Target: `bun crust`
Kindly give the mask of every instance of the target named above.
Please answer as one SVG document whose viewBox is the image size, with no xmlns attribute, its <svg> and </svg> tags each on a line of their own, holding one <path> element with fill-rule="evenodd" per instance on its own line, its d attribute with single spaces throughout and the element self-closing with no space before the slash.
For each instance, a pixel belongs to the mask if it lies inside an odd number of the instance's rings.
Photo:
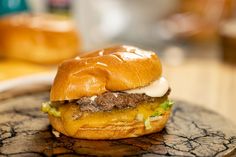
<svg viewBox="0 0 236 157">
<path fill-rule="evenodd" d="M 116 47 L 108 48 L 95 51 L 87 55 L 83 56 L 79 58 L 72 59 L 64 62 L 59 66 L 58 71 L 51 89 L 50 98 L 51 101 L 59 101 L 66 100 L 77 99 L 81 97 L 86 96 L 98 95 L 107 91 L 120 91 L 137 88 L 148 85 L 151 82 L 159 78 L 162 72 L 160 60 L 154 52 L 146 51 L 139 49 L 135 47 L 127 46 L 118 46 Z"/>
<path fill-rule="evenodd" d="M 40 63 L 48 64 L 57 63 L 65 59 L 71 58 L 77 55 L 80 47 L 80 41 L 75 26 L 72 21 L 59 16 L 54 15 L 42 14 L 38 15 L 24 14 L 19 14 L 15 15 L 11 15 L 1 18 L 0 23 L 0 35 L 1 33 L 0 42 L 0 55 L 9 58 L 13 58 L 25 60 Z"/>
<path fill-rule="evenodd" d="M 76 132 L 76 134 L 72 134 L 68 133 L 65 129 L 65 127 L 61 119 L 53 116 L 49 115 L 49 119 L 53 128 L 62 133 L 65 135 L 76 138 L 87 139 L 97 140 L 108 139 L 120 139 L 125 138 L 136 137 L 155 132 L 161 131 L 165 126 L 167 122 L 170 115 L 170 109 L 168 112 L 167 110 L 163 116 L 162 114 L 162 118 L 154 121 L 149 122 L 151 123 L 152 128 L 148 129 L 145 129 L 145 126 L 143 122 L 136 122 L 138 121 L 130 122 L 119 122 L 111 124 L 105 126 L 95 127 L 80 127 Z"/>
</svg>

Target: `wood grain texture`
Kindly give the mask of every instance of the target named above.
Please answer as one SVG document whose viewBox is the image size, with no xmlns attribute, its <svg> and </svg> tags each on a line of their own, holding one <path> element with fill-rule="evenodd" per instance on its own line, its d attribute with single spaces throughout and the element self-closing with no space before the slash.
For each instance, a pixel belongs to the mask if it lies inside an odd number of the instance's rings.
<svg viewBox="0 0 236 157">
<path fill-rule="evenodd" d="M 218 113 L 236 123 L 236 113 L 235 115 L 236 107 L 235 103 L 236 101 L 236 66 L 223 63 L 216 59 L 188 59 L 179 64 L 180 65 L 171 66 L 168 64 L 164 64 L 163 68 L 164 74 L 170 83 L 172 91 L 170 96 L 175 99 L 182 100 L 189 102 L 205 107 Z"/>
<path fill-rule="evenodd" d="M 25 157 L 32 156 L 86 156 L 90 155 L 121 156 L 143 156 L 147 157 L 152 156 L 188 156 L 192 157 L 199 156 L 236 156 L 236 126 L 231 123 L 214 112 L 205 109 L 201 107 L 194 106 L 181 101 L 177 101 L 173 109 L 172 115 L 165 129 L 161 132 L 137 138 L 119 140 L 103 141 L 94 141 L 74 139 L 62 135 L 57 139 L 52 133 L 52 129 L 49 123 L 46 115 L 40 112 L 40 106 L 42 101 L 48 101 L 48 97 L 49 93 L 44 91 L 40 91 L 38 92 L 18 95 L 13 98 L 2 98 L 0 101 L 0 157 L 10 156 L 15 157 L 21 156 Z"/>
</svg>

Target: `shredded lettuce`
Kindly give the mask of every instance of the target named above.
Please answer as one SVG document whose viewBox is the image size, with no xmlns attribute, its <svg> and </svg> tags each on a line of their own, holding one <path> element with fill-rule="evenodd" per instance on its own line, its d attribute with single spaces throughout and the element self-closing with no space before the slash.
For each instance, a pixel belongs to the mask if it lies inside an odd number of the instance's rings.
<svg viewBox="0 0 236 157">
<path fill-rule="evenodd" d="M 174 102 L 170 100 L 167 100 L 161 104 L 160 107 L 164 109 L 165 110 L 169 110 L 167 109 L 171 108 L 174 103 Z"/>
<path fill-rule="evenodd" d="M 49 113 L 47 114 L 52 115 L 56 117 L 60 117 L 61 115 L 60 111 L 59 111 L 55 108 L 50 105 L 52 103 L 48 102 L 44 102 L 43 104 L 42 102 L 42 109 L 41 107 L 42 112 Z"/>
<path fill-rule="evenodd" d="M 164 112 L 171 108 L 174 103 L 174 102 L 170 100 L 167 100 L 161 104 L 160 105 L 154 112 L 151 116 L 151 117 L 160 116 L 163 114 L 164 114 Z"/>
<path fill-rule="evenodd" d="M 144 122 L 145 128 L 146 130 L 147 128 L 147 130 L 152 128 L 150 121 L 150 118 L 148 116 L 147 120 L 146 118 Z"/>
</svg>

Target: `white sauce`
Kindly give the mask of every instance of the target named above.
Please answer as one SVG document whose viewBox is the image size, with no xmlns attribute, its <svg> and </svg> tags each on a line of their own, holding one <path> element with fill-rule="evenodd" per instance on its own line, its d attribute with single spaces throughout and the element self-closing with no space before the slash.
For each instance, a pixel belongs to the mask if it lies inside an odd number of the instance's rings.
<svg viewBox="0 0 236 157">
<path fill-rule="evenodd" d="M 57 131 L 53 129 L 52 132 L 55 136 L 55 137 L 59 138 L 57 137 L 60 137 L 60 132 Z"/>
<path fill-rule="evenodd" d="M 89 100 L 94 101 L 95 100 L 97 96 L 96 95 L 89 98 L 91 99 Z"/>
<path fill-rule="evenodd" d="M 117 93 L 113 93 L 113 94 L 117 99 L 118 95 Z"/>
<path fill-rule="evenodd" d="M 167 80 L 163 77 L 161 77 L 157 80 L 156 80 L 149 85 L 141 88 L 134 89 L 123 91 L 127 93 L 141 94 L 143 93 L 151 97 L 161 97 L 165 95 L 169 88 L 169 84 Z"/>
</svg>

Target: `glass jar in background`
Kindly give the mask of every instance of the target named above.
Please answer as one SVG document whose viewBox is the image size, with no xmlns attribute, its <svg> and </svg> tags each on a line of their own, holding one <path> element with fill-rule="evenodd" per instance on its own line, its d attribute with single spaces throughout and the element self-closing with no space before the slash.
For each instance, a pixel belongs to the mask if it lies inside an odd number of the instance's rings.
<svg viewBox="0 0 236 157">
<path fill-rule="evenodd" d="M 123 6 L 123 0 L 100 0 L 95 2 L 94 0 L 88 0 L 82 1 L 78 0 L 80 1 L 73 1 L 72 9 L 73 11 L 73 16 L 76 20 L 78 27 L 81 31 L 81 32 L 83 39 L 84 47 L 86 50 L 91 49 L 93 49 L 105 46 L 109 44 L 112 40 L 112 39 L 118 35 L 126 28 L 127 24 L 127 20 L 128 16 L 126 11 Z"/>
<path fill-rule="evenodd" d="M 148 45 L 156 45 L 159 41 L 159 37 L 154 36 L 153 29 L 153 24 L 155 24 L 155 21 L 173 9 L 176 4 L 176 0 L 167 0 L 163 1 L 151 0 L 110 0 L 101 0 L 97 1 L 91 0 L 80 0 L 78 1 L 73 1 L 72 9 L 73 11 L 73 15 L 75 18 L 83 36 L 85 49 L 92 49 L 107 46 L 113 44 L 122 44 L 124 43 L 134 45 L 138 45 L 144 48 Z"/>
</svg>

